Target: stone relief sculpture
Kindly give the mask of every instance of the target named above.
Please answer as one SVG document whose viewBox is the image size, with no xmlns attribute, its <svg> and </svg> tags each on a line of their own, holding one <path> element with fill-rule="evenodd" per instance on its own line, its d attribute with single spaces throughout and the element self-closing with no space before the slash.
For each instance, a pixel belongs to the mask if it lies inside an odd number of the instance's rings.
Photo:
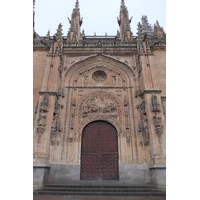
<svg viewBox="0 0 200 200">
<path fill-rule="evenodd" d="M 37 143 L 40 144 L 42 139 L 41 140 L 42 136 L 43 132 L 44 134 L 45 128 L 43 127 L 38 127 L 37 130 L 38 135 L 37 139 Z"/>
<path fill-rule="evenodd" d="M 142 123 L 139 123 L 138 126 L 138 132 L 141 132 L 143 137 L 143 141 L 144 145 L 148 145 L 149 141 L 149 134 L 148 125 L 148 121 L 146 116 L 144 116 L 144 120 L 143 118 Z"/>
<path fill-rule="evenodd" d="M 85 75 L 84 78 L 84 86 L 87 86 L 88 84 L 88 75 Z"/>
<path fill-rule="evenodd" d="M 157 96 L 153 95 L 152 94 L 151 101 L 151 111 L 154 112 L 160 112 L 160 109 L 161 111 L 160 105 L 157 100 Z"/>
<path fill-rule="evenodd" d="M 51 127 L 51 133 L 50 137 L 51 145 L 56 145 L 56 140 L 58 140 L 61 138 L 57 138 L 58 132 L 59 131 L 61 131 L 61 125 L 59 121 L 58 122 L 59 118 L 60 108 L 63 108 L 63 106 L 58 103 L 59 98 L 57 95 L 56 98 L 54 108 L 53 117 Z"/>
<path fill-rule="evenodd" d="M 116 86 L 116 81 L 117 77 L 116 76 L 112 76 L 113 87 L 114 86 Z"/>
<path fill-rule="evenodd" d="M 49 102 L 49 95 L 48 94 L 44 94 L 43 100 L 40 104 L 40 107 L 39 111 L 43 113 L 46 112 L 48 112 Z"/>
<path fill-rule="evenodd" d="M 154 127 L 155 125 L 155 131 L 159 138 L 160 136 L 161 138 L 161 134 L 163 133 L 163 126 L 162 121 L 160 116 L 159 115 L 158 117 L 156 112 L 153 117 Z"/>
<path fill-rule="evenodd" d="M 38 127 L 45 127 L 46 125 L 46 115 L 43 115 L 39 114 L 38 123 Z"/>
<path fill-rule="evenodd" d="M 95 97 L 89 99 L 87 99 L 83 106 L 83 114 L 100 113 L 112 113 L 116 111 L 117 109 L 116 105 L 111 101 L 107 99 Z"/>
<path fill-rule="evenodd" d="M 143 143 L 145 146 L 149 144 L 149 135 L 148 122 L 146 114 L 146 108 L 144 99 L 142 103 L 139 107 L 140 109 L 141 117 L 142 121 L 140 123 L 139 121 L 138 128 L 138 132 L 142 133 L 143 141 Z M 142 141 L 141 144 L 142 146 Z"/>
</svg>

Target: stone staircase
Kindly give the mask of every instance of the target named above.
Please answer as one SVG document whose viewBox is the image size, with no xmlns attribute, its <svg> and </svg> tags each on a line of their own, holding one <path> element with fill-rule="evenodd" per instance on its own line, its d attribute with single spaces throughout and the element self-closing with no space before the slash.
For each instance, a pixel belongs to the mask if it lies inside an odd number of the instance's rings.
<svg viewBox="0 0 200 200">
<path fill-rule="evenodd" d="M 73 196 L 166 196 L 166 194 L 165 189 L 158 188 L 154 186 L 139 186 L 111 185 L 94 185 L 90 184 L 92 185 L 46 185 L 41 188 L 34 191 L 34 195 L 52 195 Z"/>
</svg>

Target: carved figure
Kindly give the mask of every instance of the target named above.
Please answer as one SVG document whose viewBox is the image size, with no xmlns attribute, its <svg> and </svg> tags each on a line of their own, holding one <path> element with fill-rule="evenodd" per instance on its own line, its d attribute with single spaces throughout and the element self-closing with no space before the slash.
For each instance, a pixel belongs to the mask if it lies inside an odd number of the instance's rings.
<svg viewBox="0 0 200 200">
<path fill-rule="evenodd" d="M 49 97 L 48 94 L 44 94 L 43 100 L 40 104 L 40 112 L 48 112 L 49 101 Z"/>
<path fill-rule="evenodd" d="M 38 127 L 41 127 L 39 126 L 44 127 L 46 126 L 46 115 L 43 115 L 39 114 L 38 123 Z"/>
<path fill-rule="evenodd" d="M 57 129 L 57 115 L 58 117 L 57 112 L 54 112 L 53 119 L 52 123 L 51 128 L 55 130 Z"/>
<path fill-rule="evenodd" d="M 160 105 L 157 100 L 157 96 L 153 95 L 152 94 L 151 101 L 151 111 L 154 112 L 159 112 L 160 110 Z"/>
<path fill-rule="evenodd" d="M 146 113 L 145 101 L 143 100 L 142 104 L 140 106 L 140 111 L 142 115 L 145 115 Z"/>
<path fill-rule="evenodd" d="M 155 131 L 157 134 L 159 138 L 163 132 L 163 128 L 162 121 L 160 116 L 159 115 L 158 117 L 156 112 L 154 116 L 153 116 L 155 128 Z"/>
<path fill-rule="evenodd" d="M 88 75 L 84 76 L 84 86 L 87 86 L 88 84 L 88 76 L 86 76 Z"/>
<path fill-rule="evenodd" d="M 50 139 L 51 143 L 51 145 L 55 145 L 56 143 L 56 131 L 51 131 Z"/>
<path fill-rule="evenodd" d="M 138 126 L 138 132 L 141 132 L 143 137 L 143 141 L 144 145 L 148 145 L 149 143 L 149 135 L 148 122 L 147 118 L 144 114 L 143 118 L 142 123 L 139 123 Z"/>
<path fill-rule="evenodd" d="M 45 128 L 41 127 L 40 127 L 38 127 L 37 130 L 38 134 L 37 143 L 41 143 L 41 139 L 43 132 L 44 134 Z"/>
<path fill-rule="evenodd" d="M 112 76 L 113 85 L 115 86 L 116 84 L 116 76 Z"/>
</svg>

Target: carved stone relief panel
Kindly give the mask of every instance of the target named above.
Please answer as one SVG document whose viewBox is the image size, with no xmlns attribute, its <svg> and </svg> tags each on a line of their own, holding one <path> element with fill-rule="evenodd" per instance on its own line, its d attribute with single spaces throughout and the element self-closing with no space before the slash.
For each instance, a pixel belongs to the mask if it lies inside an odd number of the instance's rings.
<svg viewBox="0 0 200 200">
<path fill-rule="evenodd" d="M 140 140 L 140 144 L 142 145 L 144 144 L 145 146 L 149 144 L 149 135 L 148 122 L 146 114 L 146 107 L 144 99 L 140 106 L 137 107 L 140 108 L 141 118 L 141 122 L 138 123 L 138 132 L 142 134 L 142 140 Z"/>
<path fill-rule="evenodd" d="M 160 138 L 163 132 L 163 125 L 161 117 L 156 114 L 158 113 L 155 113 L 153 117 L 154 127 L 155 125 L 155 131 L 159 138 Z"/>
<path fill-rule="evenodd" d="M 160 105 L 157 100 L 157 96 L 156 95 L 152 95 L 151 100 L 151 111 L 154 112 L 160 112 L 161 108 Z"/>
<path fill-rule="evenodd" d="M 119 113 L 119 112 L 121 113 L 120 105 L 117 104 L 116 101 L 111 94 L 104 92 L 97 92 L 93 94 L 91 94 L 86 98 L 82 101 L 80 109 L 82 114 L 83 119 L 89 115 L 97 115 L 101 114 L 106 115 L 115 115 Z"/>
<path fill-rule="evenodd" d="M 39 114 L 38 121 L 38 127 L 45 127 L 46 125 L 46 114 Z"/>
<path fill-rule="evenodd" d="M 43 100 L 40 104 L 40 109 L 38 110 L 42 113 L 48 112 L 49 104 L 49 95 L 48 94 L 44 94 Z"/>
</svg>

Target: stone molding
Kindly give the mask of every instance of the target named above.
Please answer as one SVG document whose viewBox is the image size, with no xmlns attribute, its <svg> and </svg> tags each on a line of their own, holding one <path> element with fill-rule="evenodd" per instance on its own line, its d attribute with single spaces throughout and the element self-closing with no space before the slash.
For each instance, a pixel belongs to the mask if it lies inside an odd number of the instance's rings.
<svg viewBox="0 0 200 200">
<path fill-rule="evenodd" d="M 143 95 L 148 94 L 161 94 L 162 90 L 158 90 L 150 89 L 149 90 L 145 90 L 143 91 Z"/>
<path fill-rule="evenodd" d="M 51 168 L 49 164 L 47 163 L 35 163 L 34 161 L 33 166 L 35 168 Z"/>
<path fill-rule="evenodd" d="M 39 94 L 40 95 L 49 94 L 47 95 L 56 96 L 60 96 L 64 97 L 64 93 L 60 92 L 46 91 L 42 91 L 38 92 Z"/>
<path fill-rule="evenodd" d="M 164 163 L 160 163 L 162 164 L 151 164 L 149 165 L 149 169 L 166 169 L 166 164 Z"/>
</svg>

